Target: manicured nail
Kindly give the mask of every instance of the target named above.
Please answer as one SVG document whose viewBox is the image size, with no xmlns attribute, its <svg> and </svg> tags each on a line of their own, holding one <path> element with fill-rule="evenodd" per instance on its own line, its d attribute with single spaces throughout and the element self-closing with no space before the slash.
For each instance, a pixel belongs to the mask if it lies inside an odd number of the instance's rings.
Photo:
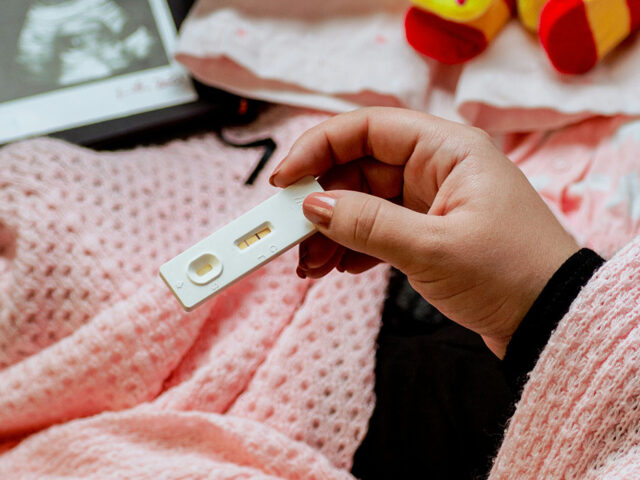
<svg viewBox="0 0 640 480">
<path fill-rule="evenodd" d="M 304 279 L 306 278 L 306 274 L 305 273 L 302 269 L 298 267 L 296 270 L 296 274 L 301 278 Z"/>
<path fill-rule="evenodd" d="M 338 271 L 342 273 L 346 270 L 342 263 L 339 263 L 336 268 Z"/>
<path fill-rule="evenodd" d="M 274 181 L 275 176 L 278 174 L 283 164 L 286 159 L 286 156 L 285 159 L 281 160 L 279 164 L 276 166 L 271 175 L 269 179 L 269 183 L 274 186 L 277 186 Z"/>
<path fill-rule="evenodd" d="M 313 193 L 306 197 L 303 204 L 303 212 L 307 219 L 313 223 L 318 225 L 322 225 L 326 226 L 330 223 L 336 203 L 336 199 L 325 193 Z"/>
</svg>

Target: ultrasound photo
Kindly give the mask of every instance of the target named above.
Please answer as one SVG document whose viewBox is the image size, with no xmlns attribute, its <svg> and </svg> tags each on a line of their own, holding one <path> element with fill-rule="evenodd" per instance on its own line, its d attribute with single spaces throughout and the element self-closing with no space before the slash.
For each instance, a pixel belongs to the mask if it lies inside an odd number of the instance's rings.
<svg viewBox="0 0 640 480">
<path fill-rule="evenodd" d="M 3 0 L 3 11 L 0 17 L 0 44 L 4 46 L 0 51 L 0 102 L 26 97 L 63 88 L 169 64 L 149 1 L 140 0 Z"/>
<path fill-rule="evenodd" d="M 0 19 L 0 144 L 40 135 L 74 130 L 186 104 L 196 101 L 198 97 L 188 73 L 173 57 L 178 32 L 168 0 L 1 0 Z M 108 136 L 108 127 L 101 135 Z"/>
</svg>

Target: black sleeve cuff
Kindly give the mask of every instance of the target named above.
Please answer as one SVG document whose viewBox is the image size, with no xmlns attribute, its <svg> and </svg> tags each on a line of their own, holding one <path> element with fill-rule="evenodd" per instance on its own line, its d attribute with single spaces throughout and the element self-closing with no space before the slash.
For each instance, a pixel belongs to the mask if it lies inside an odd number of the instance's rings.
<svg viewBox="0 0 640 480">
<path fill-rule="evenodd" d="M 580 250 L 568 259 L 551 278 L 522 321 L 509 343 L 502 365 L 508 383 L 515 397 L 519 397 L 521 391 L 527 379 L 527 375 L 534 367 L 541 353 L 557 325 L 564 316 L 584 285 L 588 282 L 598 268 L 606 261 L 592 250 L 584 248 Z"/>
</svg>

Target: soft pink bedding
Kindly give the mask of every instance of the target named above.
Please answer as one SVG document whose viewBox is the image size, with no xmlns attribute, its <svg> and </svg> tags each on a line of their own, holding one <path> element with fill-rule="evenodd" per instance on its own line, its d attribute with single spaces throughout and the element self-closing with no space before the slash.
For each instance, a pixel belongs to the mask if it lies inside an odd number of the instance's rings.
<svg viewBox="0 0 640 480">
<path fill-rule="evenodd" d="M 410 48 L 405 39 L 403 17 L 409 3 L 404 0 L 359 0 L 319 2 L 301 2 L 297 0 L 199 0 L 181 30 L 176 56 L 194 75 L 205 83 L 229 89 L 250 97 L 335 112 L 340 112 L 368 105 L 404 106 L 476 125 L 495 133 L 550 130 L 596 116 L 640 116 L 640 42 L 635 35 L 586 75 L 566 76 L 557 73 L 550 64 L 539 42 L 516 21 L 507 26 L 483 54 L 463 66 L 450 67 L 422 57 Z"/>
<path fill-rule="evenodd" d="M 160 264 L 273 193 L 264 171 L 253 188 L 242 185 L 260 153 L 223 147 L 211 134 L 161 147 L 114 153 L 97 153 L 54 140 L 40 139 L 11 145 L 0 150 L 0 438 L 6 451 L 0 455 L 0 478 L 347 478 L 354 451 L 365 434 L 373 403 L 374 347 L 386 281 L 385 266 L 358 277 L 336 273 L 316 282 L 300 280 L 295 274 L 296 252 L 289 252 L 192 313 L 186 315 L 156 274 Z M 270 112 L 242 135 L 272 135 L 279 146 L 277 157 L 282 157 L 299 133 L 326 117 L 282 108 Z"/>
</svg>

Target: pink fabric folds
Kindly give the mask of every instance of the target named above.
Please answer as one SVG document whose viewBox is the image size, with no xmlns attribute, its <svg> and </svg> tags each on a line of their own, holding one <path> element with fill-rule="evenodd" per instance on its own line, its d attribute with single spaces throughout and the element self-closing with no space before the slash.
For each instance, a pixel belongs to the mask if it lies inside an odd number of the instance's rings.
<svg viewBox="0 0 640 480">
<path fill-rule="evenodd" d="M 550 133 L 508 137 L 507 145 L 508 155 L 521 169 L 560 219 L 581 244 L 594 249 L 606 257 L 610 257 L 640 233 L 640 121 L 629 122 L 622 118 L 605 119 L 600 117 Z"/>
<path fill-rule="evenodd" d="M 0 150 L 0 444 L 0 478 L 269 478 L 347 478 L 354 451 L 364 435 L 373 406 L 374 347 L 388 271 L 383 266 L 361 276 L 334 274 L 314 283 L 295 276 L 296 252 L 289 252 L 190 314 L 184 313 L 157 275 L 159 265 L 275 192 L 263 172 L 253 187 L 242 184 L 259 159 L 259 150 L 238 150 L 222 145 L 213 135 L 206 135 L 167 145 L 113 153 L 97 153 L 54 140 L 40 139 L 14 144 Z M 326 116 L 276 107 L 248 129 L 227 132 L 235 137 L 273 136 L 279 147 L 274 162 L 283 156 L 297 136 Z"/>
<path fill-rule="evenodd" d="M 402 20 L 406 3 L 400 0 L 334 0 L 319 2 L 300 2 L 296 0 L 205 0 L 197 3 L 182 27 L 176 56 L 196 77 L 207 84 L 218 86 L 250 97 L 337 112 L 353 109 L 361 105 L 411 106 L 417 108 L 424 104 L 428 95 L 429 66 L 406 44 Z"/>
<path fill-rule="evenodd" d="M 340 112 L 368 105 L 402 106 L 473 124 L 496 134 L 554 129 L 596 116 L 640 116 L 640 97 L 637 92 L 640 76 L 640 42 L 633 36 L 586 75 L 563 76 L 553 69 L 536 37 L 530 34 L 515 20 L 502 31 L 483 54 L 461 66 L 445 66 L 417 54 L 406 44 L 402 21 L 408 3 L 400 0 L 305 2 L 294 0 L 261 1 L 257 0 L 199 0 L 182 28 L 176 54 L 178 59 L 201 81 L 255 98 L 335 112 Z"/>
</svg>

